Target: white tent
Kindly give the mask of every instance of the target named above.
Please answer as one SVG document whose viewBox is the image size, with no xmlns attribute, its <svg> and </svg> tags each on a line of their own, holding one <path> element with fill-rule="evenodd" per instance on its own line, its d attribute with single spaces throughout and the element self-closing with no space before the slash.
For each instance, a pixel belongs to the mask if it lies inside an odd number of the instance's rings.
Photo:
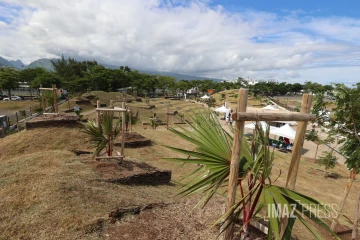
<svg viewBox="0 0 360 240">
<path fill-rule="evenodd" d="M 230 110 L 228 109 L 224 106 L 220 106 L 222 107 L 215 109 L 215 112 L 225 113 Z"/>
<path fill-rule="evenodd" d="M 264 107 L 261 109 L 275 110 L 280 110 L 276 108 L 271 105 L 268 105 Z"/>
<path fill-rule="evenodd" d="M 258 122 L 258 124 L 260 124 L 264 132 L 266 131 L 267 127 L 267 126 L 266 122 L 262 121 Z M 251 129 L 255 129 L 255 122 L 253 122 L 253 123 L 245 125 L 245 128 Z M 270 134 L 272 130 L 277 129 L 276 127 L 270 126 Z"/>
<path fill-rule="evenodd" d="M 206 95 L 205 95 L 200 98 L 202 99 L 209 99 L 210 97 Z"/>
<path fill-rule="evenodd" d="M 282 136 L 291 139 L 295 139 L 296 131 L 291 128 L 289 124 L 285 124 L 285 125 L 279 128 L 276 128 L 270 131 L 270 133 L 278 136 Z"/>
</svg>

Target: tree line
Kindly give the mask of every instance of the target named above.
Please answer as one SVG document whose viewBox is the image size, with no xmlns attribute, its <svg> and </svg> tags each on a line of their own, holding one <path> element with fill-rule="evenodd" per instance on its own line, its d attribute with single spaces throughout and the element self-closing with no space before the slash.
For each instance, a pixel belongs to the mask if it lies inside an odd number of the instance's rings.
<svg viewBox="0 0 360 240">
<path fill-rule="evenodd" d="M 65 59 L 63 55 L 61 59 L 51 61 L 55 71 L 48 71 L 42 68 L 31 68 L 20 71 L 12 68 L 0 68 L 0 88 L 11 96 L 11 90 L 19 87 L 20 83 L 26 83 L 32 88 L 38 88 L 40 84 L 44 87 L 50 87 L 54 84 L 73 93 L 82 93 L 93 90 L 110 91 L 126 88 L 133 94 L 141 95 L 146 94 L 155 94 L 155 89 L 161 89 L 164 96 L 167 91 L 173 94 L 179 92 L 184 94 L 188 89 L 195 88 L 195 96 L 202 92 L 206 92 L 210 89 L 214 90 L 215 92 L 243 87 L 247 87 L 255 95 L 259 94 L 268 96 L 283 95 L 289 92 L 296 93 L 314 91 L 330 91 L 334 88 L 330 85 L 322 85 L 317 83 L 307 82 L 305 84 L 295 83 L 293 84 L 284 82 L 280 83 L 272 82 L 261 82 L 254 85 L 248 85 L 246 80 L 240 77 L 236 81 L 230 82 L 219 82 L 211 80 L 181 80 L 177 81 L 174 77 L 157 75 L 145 73 L 130 69 L 128 66 L 121 66 L 117 69 L 106 68 L 95 61 L 77 61 L 73 58 Z"/>
</svg>

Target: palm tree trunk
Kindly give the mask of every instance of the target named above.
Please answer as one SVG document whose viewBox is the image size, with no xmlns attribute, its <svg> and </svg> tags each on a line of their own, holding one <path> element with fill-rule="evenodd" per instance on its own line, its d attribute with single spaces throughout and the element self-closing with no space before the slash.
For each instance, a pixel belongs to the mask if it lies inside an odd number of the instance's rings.
<svg viewBox="0 0 360 240">
<path fill-rule="evenodd" d="M 350 173 L 350 177 L 348 181 L 345 189 L 343 195 L 340 205 L 339 209 L 338 210 L 338 214 L 334 220 L 332 221 L 331 228 L 334 231 L 337 224 L 337 222 L 343 209 L 347 199 L 349 193 L 352 185 L 355 179 L 356 174 L 357 170 L 358 169 L 352 169 Z"/>
</svg>

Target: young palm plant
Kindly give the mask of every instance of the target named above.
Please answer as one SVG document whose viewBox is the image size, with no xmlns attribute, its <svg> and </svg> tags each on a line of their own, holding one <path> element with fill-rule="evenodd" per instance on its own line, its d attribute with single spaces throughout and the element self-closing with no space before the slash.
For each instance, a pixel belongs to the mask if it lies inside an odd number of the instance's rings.
<svg viewBox="0 0 360 240">
<path fill-rule="evenodd" d="M 242 195 L 236 203 L 219 221 L 229 220 L 233 222 L 242 216 L 241 238 L 245 239 L 251 235 L 249 231 L 249 224 L 259 212 L 267 212 L 266 217 L 269 223 L 268 233 L 269 239 L 290 239 L 292 228 L 297 218 L 313 234 L 316 239 L 322 239 L 310 222 L 310 221 L 323 228 L 335 237 L 339 239 L 324 221 L 311 211 L 310 207 L 317 206 L 317 210 L 328 211 L 327 207 L 314 199 L 286 188 L 274 185 L 272 178 L 272 173 L 274 154 L 268 146 L 269 127 L 264 133 L 261 127 L 256 127 L 256 133 L 251 147 L 247 141 L 243 142 L 239 168 L 238 186 Z M 166 147 L 189 156 L 182 158 L 165 158 L 168 160 L 178 162 L 198 164 L 200 166 L 184 179 L 188 179 L 180 189 L 178 194 L 184 196 L 196 193 L 201 193 L 205 196 L 200 200 L 197 206 L 204 205 L 217 193 L 227 186 L 229 176 L 233 137 L 223 129 L 214 114 L 200 112 L 191 117 L 192 124 L 187 124 L 187 128 L 180 126 L 180 130 L 169 128 L 170 131 L 187 141 L 195 145 L 195 149 L 191 151 L 170 146 Z M 223 229 L 227 228 L 231 224 L 227 224 Z"/>
<path fill-rule="evenodd" d="M 118 135 L 120 131 L 120 122 L 114 123 L 113 120 L 113 112 L 105 112 L 102 116 L 101 122 L 99 128 L 94 121 L 90 120 L 84 124 L 84 132 L 88 134 L 88 141 L 91 146 L 95 147 L 94 156 L 98 156 L 104 148 L 108 156 L 112 156 L 112 146 L 111 146 Z"/>
</svg>

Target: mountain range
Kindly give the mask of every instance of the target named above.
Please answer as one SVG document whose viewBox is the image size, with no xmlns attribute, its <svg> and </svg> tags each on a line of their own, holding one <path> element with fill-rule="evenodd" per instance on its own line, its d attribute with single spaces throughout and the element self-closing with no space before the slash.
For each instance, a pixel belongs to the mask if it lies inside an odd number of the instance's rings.
<svg viewBox="0 0 360 240">
<path fill-rule="evenodd" d="M 51 59 L 43 58 L 36 60 L 32 62 L 28 65 L 24 64 L 21 60 L 7 60 L 4 58 L 0 56 L 0 67 L 12 67 L 21 70 L 28 68 L 33 68 L 40 67 L 45 69 L 49 71 L 54 71 L 53 66 L 50 60 L 57 60 L 55 59 Z M 203 80 L 210 79 L 216 81 L 223 81 L 223 79 L 212 78 L 197 76 L 188 75 L 184 74 L 171 72 L 167 72 L 152 70 L 146 70 L 136 69 L 139 71 L 144 73 L 161 75 L 164 76 L 171 76 L 177 79 L 178 80 Z M 103 64 L 99 63 L 100 64 L 107 68 L 117 69 L 121 66 L 107 64 Z"/>
</svg>

